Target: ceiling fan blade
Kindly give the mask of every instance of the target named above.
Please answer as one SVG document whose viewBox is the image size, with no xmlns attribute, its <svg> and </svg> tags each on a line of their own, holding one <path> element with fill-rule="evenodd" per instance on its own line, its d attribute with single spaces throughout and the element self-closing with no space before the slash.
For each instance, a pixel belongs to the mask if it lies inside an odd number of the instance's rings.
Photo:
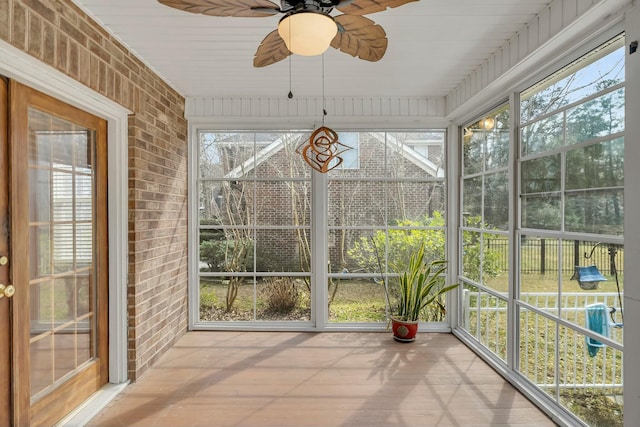
<svg viewBox="0 0 640 427">
<path fill-rule="evenodd" d="M 254 67 L 263 67 L 280 61 L 288 57 L 291 53 L 287 48 L 283 40 L 280 36 L 277 30 L 274 30 L 265 37 L 258 48 L 254 57 Z"/>
<path fill-rule="evenodd" d="M 418 0 L 347 0 L 345 5 L 339 5 L 335 8 L 344 14 L 353 15 L 362 15 L 369 14 L 386 10 L 388 8 L 395 8 L 414 1 L 420 1 Z M 346 2 L 340 1 L 341 4 Z"/>
<path fill-rule="evenodd" d="M 280 12 L 279 6 L 268 0 L 158 0 L 159 3 L 174 8 L 188 12 L 213 16 L 253 17 L 262 17 L 271 16 Z"/>
<path fill-rule="evenodd" d="M 374 62 L 380 60 L 384 55 L 386 51 L 388 42 L 384 29 L 379 25 L 367 18 L 356 15 L 340 15 L 335 17 L 336 21 L 345 31 L 339 31 L 332 41 L 331 46 L 343 52 L 362 59 Z"/>
</svg>

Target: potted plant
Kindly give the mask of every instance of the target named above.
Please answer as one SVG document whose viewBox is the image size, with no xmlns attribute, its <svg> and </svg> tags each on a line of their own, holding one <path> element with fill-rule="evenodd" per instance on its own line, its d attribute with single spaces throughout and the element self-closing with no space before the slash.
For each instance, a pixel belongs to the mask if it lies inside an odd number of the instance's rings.
<svg viewBox="0 0 640 427">
<path fill-rule="evenodd" d="M 420 246 L 419 250 L 411 255 L 407 269 L 403 271 L 397 281 L 397 286 L 391 289 L 394 300 L 393 304 L 389 299 L 389 291 L 385 288 L 388 302 L 391 312 L 391 323 L 394 339 L 401 342 L 414 342 L 418 327 L 418 323 L 425 313 L 434 311 L 443 314 L 445 309 L 441 298 L 447 291 L 456 288 L 458 284 L 445 286 L 445 279 L 441 276 L 446 270 L 447 261 L 443 260 L 425 261 L 425 255 L 424 246 Z"/>
</svg>

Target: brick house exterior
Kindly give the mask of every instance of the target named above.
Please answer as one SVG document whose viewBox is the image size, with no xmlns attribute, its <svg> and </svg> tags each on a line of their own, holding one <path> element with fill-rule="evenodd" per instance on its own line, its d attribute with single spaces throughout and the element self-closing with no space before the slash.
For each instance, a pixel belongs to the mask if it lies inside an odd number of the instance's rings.
<svg viewBox="0 0 640 427">
<path fill-rule="evenodd" d="M 344 268 L 354 270 L 359 267 L 346 257 L 346 252 L 358 239 L 372 232 L 362 230 L 343 230 L 342 227 L 364 226 L 379 230 L 399 219 L 419 220 L 445 210 L 444 189 L 444 132 L 422 155 L 415 151 L 409 140 L 397 144 L 392 135 L 403 135 L 403 133 L 361 132 L 358 146 L 354 148 L 358 159 L 348 167 L 329 172 L 329 226 L 338 228 L 328 237 L 332 271 L 340 271 Z M 253 154 L 248 155 L 249 167 L 243 169 L 236 166 L 229 174 L 216 170 L 219 181 L 213 181 L 214 194 L 202 196 L 204 217 L 217 217 L 221 224 L 234 224 L 237 220 L 228 217 L 228 212 L 234 212 L 239 198 L 244 201 L 240 217 L 247 218 L 249 226 L 257 225 L 255 240 L 257 259 L 257 272 L 276 271 L 309 271 L 310 266 L 305 264 L 301 243 L 294 226 L 309 226 L 311 220 L 310 167 L 304 163 L 300 154 L 280 143 L 274 150 L 273 144 L 261 149 L 270 153 L 265 156 L 259 147 L 255 156 L 256 164 L 252 164 Z M 236 150 L 222 155 L 228 164 L 235 165 Z M 228 200 L 236 204 L 228 211 L 213 200 Z M 289 230 L 264 230 L 268 226 L 293 227 Z M 304 177 L 305 181 L 288 181 L 288 176 L 298 179 Z M 309 137 L 302 134 L 297 145 Z M 224 153 L 224 148 L 226 141 L 221 146 L 220 152 Z M 221 237 L 225 233 L 219 230 L 217 236 Z M 250 210 L 255 204 L 256 212 Z"/>
</svg>

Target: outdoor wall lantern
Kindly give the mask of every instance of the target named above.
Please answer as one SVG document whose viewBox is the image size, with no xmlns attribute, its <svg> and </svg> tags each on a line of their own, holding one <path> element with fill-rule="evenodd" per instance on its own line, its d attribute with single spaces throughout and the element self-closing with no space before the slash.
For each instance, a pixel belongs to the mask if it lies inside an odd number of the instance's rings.
<svg viewBox="0 0 640 427">
<path fill-rule="evenodd" d="M 484 119 L 482 119 L 478 122 L 479 128 L 484 130 L 489 131 L 493 129 L 495 125 L 495 119 L 492 117 L 488 117 Z"/>
</svg>

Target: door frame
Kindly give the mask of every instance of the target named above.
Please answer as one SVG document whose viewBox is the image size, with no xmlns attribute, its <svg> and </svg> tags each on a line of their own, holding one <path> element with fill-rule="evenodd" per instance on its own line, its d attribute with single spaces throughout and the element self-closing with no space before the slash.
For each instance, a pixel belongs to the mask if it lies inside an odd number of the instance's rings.
<svg viewBox="0 0 640 427">
<path fill-rule="evenodd" d="M 127 305 L 126 294 L 127 290 L 128 238 L 128 116 L 131 111 L 46 64 L 28 55 L 0 39 L 0 74 L 107 120 L 108 124 L 107 135 L 108 187 L 109 270 L 109 382 L 113 384 L 126 384 L 128 380 L 127 363 Z"/>
<path fill-rule="evenodd" d="M 8 114 L 9 106 L 8 91 L 9 83 L 0 75 L 0 255 L 7 256 L 11 261 L 11 255 L 9 249 L 9 174 L 8 159 L 9 153 L 8 130 Z M 11 304 L 11 298 L 1 298 L 0 303 L 0 342 L 0 382 L 2 386 L 0 392 L 4 397 L 0 403 L 0 425 L 8 425 L 11 421 L 11 411 L 13 405 L 11 387 L 11 350 L 11 333 L 12 327 Z M 8 265 L 0 266 L 0 283 L 7 285 L 11 284 L 11 278 Z"/>
</svg>

